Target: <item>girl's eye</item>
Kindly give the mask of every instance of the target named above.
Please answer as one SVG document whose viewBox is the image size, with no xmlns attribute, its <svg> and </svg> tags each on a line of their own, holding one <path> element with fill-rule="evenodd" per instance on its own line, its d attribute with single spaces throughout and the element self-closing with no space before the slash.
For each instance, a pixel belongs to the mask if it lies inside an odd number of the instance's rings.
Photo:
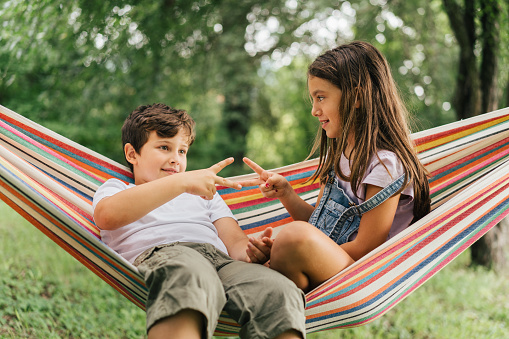
<svg viewBox="0 0 509 339">
<path fill-rule="evenodd" d="M 160 146 L 160 150 L 161 149 L 165 151 L 167 151 L 169 149 L 168 146 Z"/>
<path fill-rule="evenodd" d="M 184 154 L 186 154 L 186 150 L 180 150 L 179 153 Z"/>
<path fill-rule="evenodd" d="M 323 101 L 324 97 L 322 96 L 318 96 L 317 99 L 319 102 Z"/>
</svg>

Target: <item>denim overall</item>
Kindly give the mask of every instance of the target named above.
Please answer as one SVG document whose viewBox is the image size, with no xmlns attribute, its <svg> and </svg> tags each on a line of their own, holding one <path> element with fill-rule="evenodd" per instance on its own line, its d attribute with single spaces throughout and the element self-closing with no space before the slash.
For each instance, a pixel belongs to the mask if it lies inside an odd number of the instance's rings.
<svg viewBox="0 0 509 339">
<path fill-rule="evenodd" d="M 318 206 L 316 207 L 309 220 L 310 223 L 319 229 L 338 244 L 346 243 L 351 235 L 358 230 L 362 215 L 382 203 L 393 195 L 401 188 L 405 178 L 404 174 L 366 201 L 357 205 L 349 198 L 339 184 L 336 174 L 331 171 Z"/>
</svg>

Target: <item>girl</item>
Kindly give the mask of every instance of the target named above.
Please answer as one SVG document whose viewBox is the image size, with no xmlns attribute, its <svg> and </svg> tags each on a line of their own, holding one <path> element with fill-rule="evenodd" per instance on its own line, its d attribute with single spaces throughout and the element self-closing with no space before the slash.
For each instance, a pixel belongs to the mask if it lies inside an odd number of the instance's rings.
<svg viewBox="0 0 509 339">
<path fill-rule="evenodd" d="M 387 62 L 380 52 L 373 46 L 364 42 L 353 42 L 328 51 L 316 59 L 308 68 L 308 88 L 312 103 L 312 115 L 318 119 L 321 125 L 311 154 L 320 149 L 319 165 L 311 180 L 320 179 L 321 188 L 316 205 L 312 206 L 299 197 L 285 178 L 280 175 L 266 171 L 249 159 L 243 159 L 260 177 L 256 179 L 242 182 L 242 186 L 257 185 L 265 197 L 278 197 L 295 221 L 287 225 L 274 240 L 270 239 L 271 231 L 266 231 L 260 238 L 251 239 L 248 253 L 254 261 L 270 259 L 270 267 L 282 273 L 294 281 L 303 291 L 309 291 L 354 262 L 428 213 L 430 209 L 429 189 L 426 172 L 414 151 L 407 125 L 407 112 L 399 96 Z"/>
</svg>

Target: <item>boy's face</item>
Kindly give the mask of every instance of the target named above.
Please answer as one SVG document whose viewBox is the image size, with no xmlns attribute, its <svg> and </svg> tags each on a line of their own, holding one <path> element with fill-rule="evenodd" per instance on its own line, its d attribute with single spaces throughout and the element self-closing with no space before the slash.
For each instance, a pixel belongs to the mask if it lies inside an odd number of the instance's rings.
<svg viewBox="0 0 509 339">
<path fill-rule="evenodd" d="M 125 145 L 126 159 L 133 165 L 133 169 L 136 186 L 137 185 L 152 181 L 166 176 L 185 171 L 187 164 L 187 154 L 189 147 L 189 136 L 182 128 L 175 137 L 167 138 L 159 137 L 155 131 L 150 132 L 148 140 L 141 148 L 139 154 L 135 152 L 133 147 L 129 144 Z"/>
</svg>

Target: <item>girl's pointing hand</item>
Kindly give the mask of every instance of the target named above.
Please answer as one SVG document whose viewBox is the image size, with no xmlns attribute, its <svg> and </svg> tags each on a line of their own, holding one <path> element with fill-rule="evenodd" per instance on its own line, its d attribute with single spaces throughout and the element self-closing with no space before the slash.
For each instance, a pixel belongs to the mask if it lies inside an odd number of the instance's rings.
<svg viewBox="0 0 509 339">
<path fill-rule="evenodd" d="M 264 169 L 253 161 L 246 157 L 242 159 L 259 177 L 254 179 L 238 182 L 242 187 L 258 185 L 263 196 L 267 198 L 280 198 L 284 196 L 288 191 L 292 189 L 289 183 L 282 175 L 264 170 Z"/>
</svg>

